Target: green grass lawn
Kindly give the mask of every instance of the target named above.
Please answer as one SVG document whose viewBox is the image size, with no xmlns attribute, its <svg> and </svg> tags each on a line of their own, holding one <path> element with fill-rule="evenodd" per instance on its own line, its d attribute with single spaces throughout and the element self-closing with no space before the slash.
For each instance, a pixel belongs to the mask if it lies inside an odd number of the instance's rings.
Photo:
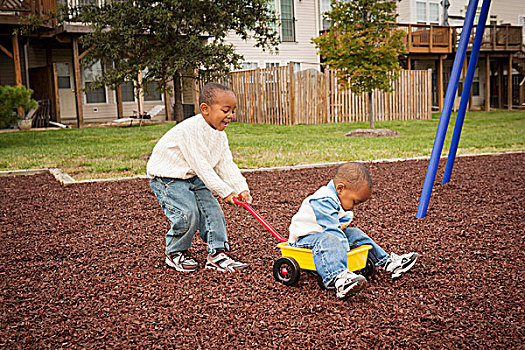
<svg viewBox="0 0 525 350">
<path fill-rule="evenodd" d="M 280 126 L 233 123 L 228 126 L 227 132 L 232 152 L 240 168 L 252 168 L 356 160 L 365 160 L 427 156 L 431 154 L 440 114 L 435 114 L 432 120 L 376 122 L 374 127 L 394 129 L 402 134 L 397 137 L 343 137 L 351 129 L 368 128 L 368 123 L 346 123 L 314 125 Z M 77 179 L 104 178 L 145 174 L 146 156 L 150 153 L 158 139 L 175 124 L 166 124 L 129 127 L 90 127 L 79 129 L 70 129 L 0 133 L 0 170 L 6 170 L 57 167 Z M 525 111 L 492 111 L 488 112 L 469 112 L 466 117 L 457 155 L 505 151 L 525 151 Z M 442 155 L 447 155 L 455 119 L 452 115 Z"/>
</svg>

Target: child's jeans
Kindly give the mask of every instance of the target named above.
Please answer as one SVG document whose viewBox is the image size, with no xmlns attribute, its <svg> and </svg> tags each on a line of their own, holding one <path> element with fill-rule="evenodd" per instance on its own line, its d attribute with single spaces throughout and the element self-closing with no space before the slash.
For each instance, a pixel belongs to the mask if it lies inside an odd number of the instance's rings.
<svg viewBox="0 0 525 350">
<path fill-rule="evenodd" d="M 348 227 L 343 230 L 344 236 L 332 233 L 321 232 L 307 235 L 300 238 L 289 246 L 304 248 L 312 250 L 315 266 L 325 285 L 328 285 L 333 279 L 336 276 L 347 268 L 347 251 L 355 248 L 364 244 L 368 244 L 373 247 L 368 251 L 368 256 L 376 266 L 380 266 L 384 264 L 389 257 L 387 253 L 360 229 L 352 227 Z"/>
<path fill-rule="evenodd" d="M 197 176 L 185 180 L 160 177 L 156 177 L 150 180 L 150 185 L 164 212 L 172 224 L 166 235 L 166 254 L 170 255 L 176 252 L 190 249 L 195 232 L 199 229 L 201 238 L 207 243 L 207 250 L 210 254 L 214 254 L 216 249 L 222 248 L 228 251 L 227 235 L 224 216 L 221 207 L 210 191 Z"/>
</svg>

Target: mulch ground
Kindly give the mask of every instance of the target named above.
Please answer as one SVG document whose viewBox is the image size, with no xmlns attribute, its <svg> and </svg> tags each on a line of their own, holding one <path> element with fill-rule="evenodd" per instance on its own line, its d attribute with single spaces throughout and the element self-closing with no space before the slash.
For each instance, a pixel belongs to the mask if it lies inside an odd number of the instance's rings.
<svg viewBox="0 0 525 350">
<path fill-rule="evenodd" d="M 412 271 L 394 282 L 386 273 L 376 277 L 365 291 L 346 301 L 337 301 L 332 292 L 321 290 L 313 276 L 303 273 L 297 286 L 289 287 L 275 281 L 272 275 L 272 264 L 280 255 L 276 241 L 244 208 L 223 205 L 234 255 L 250 263 L 250 269 L 241 273 L 227 274 L 203 269 L 191 274 L 174 272 L 164 266 L 164 234 L 169 226 L 146 180 L 80 184 L 63 187 L 49 174 L 0 178 L 0 325 L 0 347 L 25 349 L 70 348 L 152 349 L 157 348 L 197 349 L 328 348 L 486 349 L 523 348 L 524 330 L 524 281 L 525 153 L 457 158 L 451 184 L 434 188 L 427 216 L 416 220 L 415 215 L 428 161 L 409 161 L 368 165 L 375 182 L 374 196 L 357 209 L 355 223 L 390 252 L 418 251 L 422 256 Z M 254 208 L 283 234 L 303 198 L 328 181 L 334 167 L 285 171 L 245 173 L 254 197 Z M 192 253 L 203 267 L 205 260 L 205 246 L 196 236 Z M 442 160 L 437 178 L 440 182 L 444 164 Z"/>
</svg>

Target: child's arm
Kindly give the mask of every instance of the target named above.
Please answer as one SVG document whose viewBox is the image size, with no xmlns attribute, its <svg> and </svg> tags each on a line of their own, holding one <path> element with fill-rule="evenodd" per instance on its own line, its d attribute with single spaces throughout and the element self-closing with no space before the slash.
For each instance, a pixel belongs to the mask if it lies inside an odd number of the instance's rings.
<svg viewBox="0 0 525 350">
<path fill-rule="evenodd" d="M 243 194 L 243 197 L 251 204 L 251 196 L 249 192 L 249 188 L 245 178 L 242 174 L 240 170 L 233 160 L 232 154 L 227 144 L 226 152 L 224 152 L 224 156 L 215 168 L 216 171 L 220 178 L 233 188 L 235 192 Z"/>
<path fill-rule="evenodd" d="M 316 217 L 317 223 L 323 228 L 323 232 L 328 233 L 335 233 L 340 236 L 342 233 L 338 216 L 339 206 L 337 202 L 333 199 L 329 197 L 314 199 L 310 200 L 310 204 Z"/>
</svg>

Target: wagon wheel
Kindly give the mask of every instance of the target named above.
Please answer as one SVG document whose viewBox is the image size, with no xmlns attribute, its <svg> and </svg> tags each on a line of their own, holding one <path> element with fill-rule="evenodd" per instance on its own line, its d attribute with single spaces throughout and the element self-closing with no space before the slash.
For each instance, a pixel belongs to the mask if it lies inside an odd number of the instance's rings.
<svg viewBox="0 0 525 350">
<path fill-rule="evenodd" d="M 273 267 L 273 275 L 276 280 L 288 286 L 295 285 L 298 281 L 300 277 L 300 268 L 298 264 L 295 259 L 288 257 L 281 257 L 274 262 Z"/>
<path fill-rule="evenodd" d="M 370 280 L 375 276 L 376 272 L 376 267 L 372 260 L 368 257 L 364 268 L 358 271 L 355 272 L 358 274 L 360 274 L 367 278 L 369 280 Z"/>
</svg>

